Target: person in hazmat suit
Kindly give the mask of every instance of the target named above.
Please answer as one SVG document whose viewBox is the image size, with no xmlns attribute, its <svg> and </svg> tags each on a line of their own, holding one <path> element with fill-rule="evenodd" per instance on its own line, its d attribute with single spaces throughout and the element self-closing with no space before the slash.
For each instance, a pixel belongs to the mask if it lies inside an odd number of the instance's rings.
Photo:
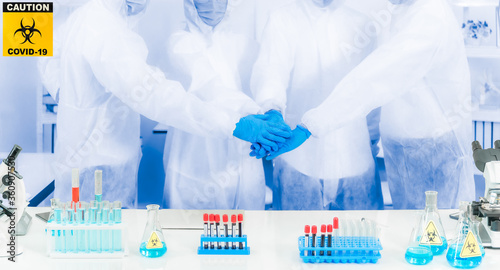
<svg viewBox="0 0 500 270">
<path fill-rule="evenodd" d="M 380 130 L 384 153 L 387 176 L 394 208 L 399 209 L 425 207 L 425 190 L 435 190 L 439 192 L 438 208 L 456 208 L 459 201 L 470 201 L 474 199 L 474 187 L 470 143 L 472 139 L 472 123 L 470 113 L 470 78 L 463 38 L 457 22 L 447 0 L 391 0 L 388 6 L 387 17 L 391 18 L 389 35 L 376 50 L 354 69 L 340 82 L 325 101 L 315 108 L 305 113 L 301 120 L 302 125 L 320 139 L 333 131 L 342 129 L 353 121 L 366 115 L 374 108 L 382 106 L 380 124 Z M 300 142 L 281 147 L 279 155 L 298 146 Z"/>
<path fill-rule="evenodd" d="M 370 19 L 345 5 L 343 0 L 299 0 L 277 10 L 270 15 L 262 37 L 260 53 L 254 67 L 251 82 L 251 88 L 254 98 L 264 111 L 275 110 L 283 113 L 286 123 L 291 127 L 299 126 L 293 131 L 291 139 L 300 138 L 307 141 L 294 151 L 283 155 L 274 162 L 274 187 L 277 191 L 273 197 L 273 208 L 288 210 L 359 209 L 383 209 L 383 204 L 380 183 L 376 181 L 374 160 L 371 153 L 370 138 L 365 117 L 354 118 L 342 128 L 328 133 L 321 137 L 314 136 L 310 138 L 307 129 L 299 125 L 303 114 L 312 108 L 316 107 L 328 97 L 340 80 L 372 51 L 375 45 L 375 38 L 359 47 L 354 53 L 349 53 L 348 49 L 354 46 L 359 32 L 363 30 Z M 251 146 L 255 153 L 261 149 L 257 143 Z"/>
<path fill-rule="evenodd" d="M 91 0 L 72 13 L 58 31 L 61 35 L 56 37 L 59 50 L 55 57 L 42 62 L 39 69 L 51 94 L 57 97 L 59 108 L 57 119 L 57 136 L 54 167 L 56 178 L 55 196 L 63 201 L 70 200 L 71 176 L 71 168 L 80 168 L 80 195 L 82 200 L 91 200 L 94 188 L 94 172 L 97 168 L 103 171 L 103 197 L 108 201 L 121 200 L 124 207 L 135 207 L 137 194 L 137 177 L 139 162 L 141 157 L 140 140 L 140 114 L 159 122 L 202 136 L 231 137 L 235 124 L 243 116 L 204 102 L 191 94 L 187 93 L 179 82 L 166 79 L 163 73 L 158 69 L 147 65 L 146 60 L 148 52 L 145 42 L 138 34 L 131 30 L 132 25 L 145 11 L 148 0 Z M 262 119 L 246 117 L 238 122 L 251 127 L 258 124 L 261 131 L 270 125 Z M 262 138 L 261 134 L 248 134 L 256 141 Z"/>
<path fill-rule="evenodd" d="M 248 88 L 251 70 L 257 51 L 257 43 L 245 35 L 241 29 L 236 29 L 230 20 L 233 10 L 241 4 L 241 0 L 184 0 L 184 11 L 187 22 L 186 29 L 174 33 L 170 38 L 168 48 L 169 61 L 188 91 L 202 100 L 244 115 L 259 113 L 260 108 L 245 92 Z M 265 210 L 265 181 L 262 162 L 247 155 L 250 143 L 234 138 L 217 138 L 200 136 L 169 127 L 164 152 L 164 164 L 166 176 L 164 194 L 164 204 L 170 208 L 193 209 L 242 209 Z"/>
</svg>

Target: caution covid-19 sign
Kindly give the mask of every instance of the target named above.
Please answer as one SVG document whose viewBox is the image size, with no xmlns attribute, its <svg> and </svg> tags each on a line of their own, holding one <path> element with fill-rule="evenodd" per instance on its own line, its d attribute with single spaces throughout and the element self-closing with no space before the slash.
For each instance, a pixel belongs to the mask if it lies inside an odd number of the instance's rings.
<svg viewBox="0 0 500 270">
<path fill-rule="evenodd" d="M 49 2 L 3 2 L 3 56 L 53 56 L 53 3 Z"/>
</svg>

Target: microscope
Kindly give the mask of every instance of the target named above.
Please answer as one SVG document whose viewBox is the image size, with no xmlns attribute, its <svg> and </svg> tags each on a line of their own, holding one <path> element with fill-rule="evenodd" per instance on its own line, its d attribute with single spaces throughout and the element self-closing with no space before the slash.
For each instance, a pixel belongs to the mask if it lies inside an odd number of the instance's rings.
<svg viewBox="0 0 500 270">
<path fill-rule="evenodd" d="M 23 178 L 15 169 L 15 161 L 22 149 L 19 145 L 15 145 L 8 156 L 0 164 L 0 257 L 7 256 L 12 257 L 22 253 L 22 248 L 17 244 L 16 236 L 25 235 L 31 222 L 31 216 L 24 211 L 28 205 L 26 198 L 26 192 Z"/>
<path fill-rule="evenodd" d="M 494 148 L 490 149 L 482 149 L 481 144 L 477 141 L 472 142 L 473 156 L 476 167 L 482 172 L 485 178 L 485 190 L 484 197 L 480 197 L 479 202 L 472 202 L 472 215 L 481 219 L 482 219 L 481 224 L 479 227 L 479 233 L 484 247 L 500 248 L 500 139 L 494 142 Z"/>
</svg>

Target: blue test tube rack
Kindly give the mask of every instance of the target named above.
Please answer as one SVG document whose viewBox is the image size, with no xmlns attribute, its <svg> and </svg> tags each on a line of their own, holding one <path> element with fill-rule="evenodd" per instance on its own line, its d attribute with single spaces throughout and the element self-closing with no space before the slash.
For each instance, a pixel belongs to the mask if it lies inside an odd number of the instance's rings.
<svg viewBox="0 0 500 270">
<path fill-rule="evenodd" d="M 201 255 L 250 255 L 250 248 L 247 244 L 247 236 L 242 234 L 242 237 L 224 237 L 226 236 L 214 237 L 206 236 L 202 234 L 200 240 L 200 247 L 198 247 L 198 254 Z M 214 250 L 209 248 L 205 249 L 204 247 L 204 243 L 209 243 L 212 242 L 216 242 Z M 232 244 L 236 242 L 236 249 L 232 249 Z M 243 249 L 239 249 L 239 243 L 243 243 Z M 218 249 L 217 241 L 219 242 L 222 248 Z M 228 243 L 229 247 L 228 249 L 225 249 L 225 243 Z"/>
<path fill-rule="evenodd" d="M 332 236 L 333 242 L 343 243 L 339 246 L 327 247 L 320 247 L 320 240 L 317 236 L 315 247 L 304 247 L 305 236 L 300 236 L 298 239 L 298 245 L 300 253 L 300 256 L 305 263 L 376 263 L 381 257 L 380 251 L 382 247 L 379 239 L 377 239 L 366 237 L 338 237 L 338 239 Z M 312 243 L 312 236 L 309 236 L 309 243 Z"/>
<path fill-rule="evenodd" d="M 123 241 L 125 234 L 125 227 L 123 223 L 115 224 L 80 224 L 76 225 L 72 224 L 67 224 L 47 223 L 46 227 L 47 243 L 47 255 L 52 258 L 123 258 L 128 252 L 127 246 L 121 244 L 127 241 Z M 98 242 L 96 248 L 92 248 L 91 241 L 96 241 L 96 239 L 91 239 L 91 235 L 97 235 L 107 235 L 109 239 L 98 238 Z M 121 241 L 115 241 L 114 237 L 119 237 Z M 112 243 L 120 243 L 120 247 L 116 245 Z M 84 236 L 82 237 L 74 237 L 76 236 Z M 104 241 L 108 244 L 103 244 Z"/>
</svg>

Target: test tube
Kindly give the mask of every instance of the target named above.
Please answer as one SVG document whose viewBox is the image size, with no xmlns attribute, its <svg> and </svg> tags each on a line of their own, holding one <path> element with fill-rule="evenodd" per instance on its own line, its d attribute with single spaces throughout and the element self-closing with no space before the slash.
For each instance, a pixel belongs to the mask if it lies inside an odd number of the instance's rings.
<svg viewBox="0 0 500 270">
<path fill-rule="evenodd" d="M 109 252 L 111 248 L 110 234 L 110 230 L 109 229 L 105 229 L 105 227 L 109 225 L 109 220 L 110 206 L 109 201 L 103 201 L 102 204 L 102 211 L 101 209 L 103 229 L 101 235 L 102 236 L 101 241 L 102 251 L 105 252 Z"/>
<path fill-rule="evenodd" d="M 55 251 L 65 253 L 66 251 L 64 238 L 62 230 L 58 229 L 60 230 L 56 230 L 55 235 Z M 58 226 L 62 226 L 62 210 L 63 212 L 62 206 L 63 206 L 59 201 L 56 206 L 54 210 L 54 218 L 55 222 Z"/>
<path fill-rule="evenodd" d="M 96 170 L 95 173 L 95 200 L 99 202 L 103 201 L 102 200 L 102 170 Z"/>
<path fill-rule="evenodd" d="M 98 202 L 95 200 L 91 201 L 90 200 L 89 220 L 90 227 L 91 226 L 96 226 L 97 220 L 97 213 L 98 205 L 97 207 Z M 89 248 L 91 252 L 97 252 L 98 250 L 98 231 L 94 229 L 90 230 L 89 231 Z"/>
<path fill-rule="evenodd" d="M 74 231 L 70 229 L 73 225 L 74 219 L 74 212 L 72 208 L 71 207 L 71 202 L 67 202 L 69 203 L 64 203 L 65 207 L 64 211 L 65 213 L 66 225 L 67 229 L 64 234 L 66 250 L 67 252 L 71 252 L 73 251 L 72 246 L 73 248 L 73 239 Z"/>
<path fill-rule="evenodd" d="M 113 230 L 113 250 L 116 251 L 121 251 L 122 249 L 122 230 L 120 229 L 118 230 Z M 120 201 L 117 201 L 113 202 L 113 210 L 114 224 L 121 224 L 121 209 L 122 205 Z"/>
<path fill-rule="evenodd" d="M 48 220 L 47 222 L 50 223 L 50 222 L 54 222 L 55 218 L 54 215 L 54 210 L 57 206 L 57 205 L 60 201 L 59 199 L 55 198 L 51 199 L 50 198 L 51 205 L 51 209 Z"/>
<path fill-rule="evenodd" d="M 86 240 L 87 236 L 86 230 L 81 227 L 77 230 L 77 234 L 78 250 L 80 252 L 88 252 Z M 86 202 L 80 202 L 77 209 L 76 216 L 76 221 L 78 224 L 78 226 L 83 226 L 85 223 L 85 209 L 86 205 L 88 207 Z"/>
</svg>

